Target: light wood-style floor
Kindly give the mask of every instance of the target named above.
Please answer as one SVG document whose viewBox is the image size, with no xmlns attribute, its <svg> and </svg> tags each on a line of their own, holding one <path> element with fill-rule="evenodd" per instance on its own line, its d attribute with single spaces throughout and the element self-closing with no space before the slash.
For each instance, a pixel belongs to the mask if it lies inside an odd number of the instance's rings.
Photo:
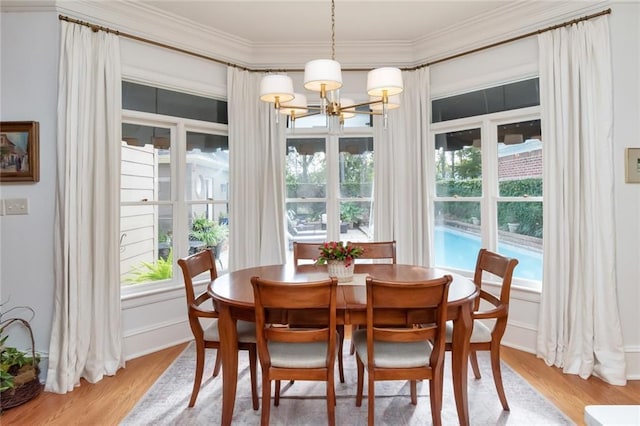
<svg viewBox="0 0 640 426">
<path fill-rule="evenodd" d="M 16 425 L 117 425 L 128 413 L 161 374 L 182 351 L 187 344 L 182 344 L 142 357 L 127 362 L 126 368 L 119 371 L 116 376 L 106 378 L 95 384 L 90 384 L 83 380 L 80 386 L 66 395 L 44 393 L 24 405 L 7 410 L 0 417 L 1 426 Z M 503 346 L 502 359 L 553 403 L 578 425 L 584 424 L 584 406 L 589 405 L 612 404 L 640 405 L 640 381 L 630 381 L 626 387 L 611 386 L 596 378 L 584 380 L 576 376 L 563 374 L 559 369 L 547 366 L 543 361 L 530 354 Z M 493 380 L 489 377 L 482 379 Z"/>
</svg>

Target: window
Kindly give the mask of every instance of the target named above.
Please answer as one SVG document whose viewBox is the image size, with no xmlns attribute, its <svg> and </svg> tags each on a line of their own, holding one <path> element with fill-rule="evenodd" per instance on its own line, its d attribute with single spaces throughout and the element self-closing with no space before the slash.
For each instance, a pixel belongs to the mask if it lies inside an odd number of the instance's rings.
<svg viewBox="0 0 640 426">
<path fill-rule="evenodd" d="M 514 282 L 518 285 L 539 289 L 542 276 L 542 159 L 541 125 L 537 106 L 432 124 L 434 136 L 434 163 L 435 186 L 433 190 L 434 236 L 434 265 L 464 271 L 473 271 L 478 251 L 482 246 L 520 260 L 514 274 Z"/>
<path fill-rule="evenodd" d="M 120 241 L 121 283 L 126 293 L 174 283 L 177 259 L 208 247 L 214 249 L 219 271 L 227 269 L 228 181 L 228 145 L 226 125 L 209 121 L 226 116 L 226 102 L 127 83 L 123 85 L 123 106 L 138 107 L 145 112 L 123 109 L 121 156 L 121 218 Z M 155 106 L 150 110 L 144 106 L 165 104 L 164 114 L 159 114 L 159 108 Z M 161 101 L 149 102 L 149 94 L 165 98 Z M 183 108 L 189 98 L 197 98 L 189 107 Z M 197 116 L 199 120 L 182 117 L 190 114 Z M 204 117 L 210 117 L 208 121 L 200 121 Z M 167 116 L 170 111 L 177 116 Z M 171 98 L 177 103 L 171 105 Z"/>
<path fill-rule="evenodd" d="M 373 138 L 369 129 L 364 131 L 359 130 L 339 135 L 322 135 L 312 131 L 295 130 L 290 132 L 287 142 L 286 175 L 286 228 L 289 256 L 294 241 L 319 243 L 330 240 L 357 241 L 369 241 L 373 234 L 370 222 L 372 207 L 373 173 Z"/>
</svg>

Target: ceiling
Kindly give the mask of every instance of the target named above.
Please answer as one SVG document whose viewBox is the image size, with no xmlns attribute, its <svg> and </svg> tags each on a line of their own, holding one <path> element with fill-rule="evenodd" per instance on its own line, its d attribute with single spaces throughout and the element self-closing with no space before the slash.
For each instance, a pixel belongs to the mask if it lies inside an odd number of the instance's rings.
<svg viewBox="0 0 640 426">
<path fill-rule="evenodd" d="M 175 0 L 140 0 L 139 4 L 173 16 L 184 18 L 197 24 L 224 32 L 253 44 L 278 44 L 290 42 L 331 42 L 331 0 L 325 0 L 211 0 L 207 1 Z M 347 42 L 351 43 L 364 42 L 370 43 L 375 40 L 412 42 L 469 20 L 476 21 L 486 15 L 491 15 L 505 8 L 512 8 L 515 3 L 525 3 L 531 1 L 483 1 L 431 0 L 427 1 L 413 0 L 408 1 L 360 0 L 335 0 L 335 29 L 336 43 Z"/>
</svg>

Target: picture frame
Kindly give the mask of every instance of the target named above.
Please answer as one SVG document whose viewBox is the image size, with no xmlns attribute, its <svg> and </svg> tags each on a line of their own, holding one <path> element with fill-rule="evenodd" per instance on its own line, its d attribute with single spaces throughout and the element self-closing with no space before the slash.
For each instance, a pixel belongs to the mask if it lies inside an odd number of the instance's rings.
<svg viewBox="0 0 640 426">
<path fill-rule="evenodd" d="M 625 157 L 625 183 L 640 183 L 640 148 L 626 148 Z"/>
<path fill-rule="evenodd" d="M 13 182 L 39 182 L 39 123 L 35 121 L 4 121 L 0 123 L 0 183 Z"/>
</svg>

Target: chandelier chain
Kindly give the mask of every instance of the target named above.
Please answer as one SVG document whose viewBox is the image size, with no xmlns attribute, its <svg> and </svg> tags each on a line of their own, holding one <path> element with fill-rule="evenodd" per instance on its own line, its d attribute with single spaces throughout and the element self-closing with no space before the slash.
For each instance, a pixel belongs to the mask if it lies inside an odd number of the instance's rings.
<svg viewBox="0 0 640 426">
<path fill-rule="evenodd" d="M 332 34 L 331 45 L 332 50 L 331 53 L 331 59 L 335 61 L 335 1 L 333 0 L 331 2 L 331 36 Z"/>
</svg>

